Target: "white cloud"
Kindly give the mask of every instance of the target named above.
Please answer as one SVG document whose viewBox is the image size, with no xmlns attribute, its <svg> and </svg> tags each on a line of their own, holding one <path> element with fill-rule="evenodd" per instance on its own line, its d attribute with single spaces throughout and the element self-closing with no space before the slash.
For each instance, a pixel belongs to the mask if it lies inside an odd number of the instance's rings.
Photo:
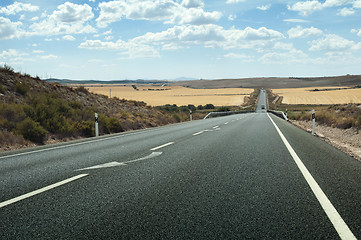
<svg viewBox="0 0 361 240">
<path fill-rule="evenodd" d="M 326 0 L 323 5 L 325 7 L 331 7 L 342 6 L 353 2 L 353 0 Z"/>
<path fill-rule="evenodd" d="M 60 58 L 58 56 L 51 54 L 48 55 L 45 55 L 40 57 L 41 59 L 48 60 Z"/>
<path fill-rule="evenodd" d="M 19 22 L 11 22 L 11 20 L 6 18 L 0 17 L 0 40 L 4 40 L 11 39 L 17 36 L 18 30 L 19 32 L 18 27 L 22 24 Z"/>
<path fill-rule="evenodd" d="M 230 14 L 228 17 L 229 22 L 230 21 L 234 21 L 237 17 L 236 15 Z"/>
<path fill-rule="evenodd" d="M 300 26 L 296 26 L 298 27 L 292 28 L 288 31 L 288 34 L 290 39 L 295 38 L 306 38 L 312 36 L 322 35 L 323 33 L 323 31 L 314 27 L 307 28 L 303 28 Z"/>
<path fill-rule="evenodd" d="M 254 57 L 249 55 L 244 54 L 230 53 L 229 53 L 224 55 L 225 58 L 238 59 L 242 60 L 242 62 L 250 62 L 254 61 Z"/>
<path fill-rule="evenodd" d="M 36 54 L 41 54 L 45 52 L 42 50 L 33 50 L 32 52 Z"/>
<path fill-rule="evenodd" d="M 323 9 L 323 5 L 319 2 L 316 0 L 311 0 L 313 1 L 298 2 L 294 4 L 291 7 L 289 4 L 288 9 L 289 10 L 296 11 L 300 12 L 300 14 L 305 16 L 309 15 L 315 11 L 321 10 Z"/>
<path fill-rule="evenodd" d="M 353 2 L 353 7 L 356 8 L 361 8 L 361 0 L 355 0 L 354 4 Z"/>
<path fill-rule="evenodd" d="M 357 35 L 357 36 L 361 37 L 361 29 L 353 29 L 352 28 L 351 33 L 356 33 Z"/>
<path fill-rule="evenodd" d="M 302 50 L 293 49 L 292 50 L 285 52 L 270 52 L 263 55 L 259 60 L 260 61 L 267 64 L 283 64 L 281 65 L 288 64 L 306 64 L 310 62 L 311 61 L 308 56 L 308 55 L 301 51 Z"/>
<path fill-rule="evenodd" d="M 313 12 L 322 10 L 326 8 L 333 7 L 337 7 L 345 5 L 352 4 L 354 5 L 354 7 L 358 5 L 359 4 L 355 2 L 361 1 L 359 0 L 356 1 L 352 0 L 327 0 L 323 3 L 321 3 L 317 0 L 312 0 L 310 1 L 298 2 L 292 5 L 293 6 L 288 5 L 288 9 L 293 11 L 297 11 L 302 15 L 307 16 L 313 13 Z M 342 13 L 339 12 L 339 15 L 346 16 L 341 14 L 346 14 L 351 15 L 350 14 L 350 8 L 347 13 L 346 12 L 346 10 L 341 11 Z M 361 8 L 361 3 L 360 6 Z"/>
<path fill-rule="evenodd" d="M 340 9 L 337 15 L 343 16 L 347 16 L 352 15 L 356 12 L 355 11 L 353 8 L 349 8 L 345 7 L 345 8 Z"/>
<path fill-rule="evenodd" d="M 231 28 L 233 29 L 226 30 L 222 27 L 217 25 L 210 24 L 208 25 L 187 25 L 175 26 L 164 31 L 153 33 L 149 32 L 141 36 L 135 37 L 127 42 L 120 40 L 115 42 L 96 40 L 88 40 L 80 44 L 79 48 L 103 50 L 119 50 L 123 54 L 127 54 L 133 58 L 136 56 L 150 56 L 159 57 L 159 51 L 155 49 L 172 50 L 194 46 L 215 47 L 226 49 L 237 48 L 254 48 L 260 51 L 265 48 L 271 48 L 275 46 L 275 41 L 285 37 L 279 32 L 263 27 L 256 29 L 248 27 L 243 30 Z M 141 55 L 141 51 L 147 54 Z"/>
<path fill-rule="evenodd" d="M 176 24 L 187 24 L 200 25 L 209 24 L 217 21 L 221 18 L 222 14 L 221 13 L 216 11 L 210 12 L 206 12 L 205 13 L 203 9 L 195 8 L 192 8 L 188 9 L 180 9 L 176 12 L 174 14 L 170 20 L 165 22 L 165 23 Z"/>
<path fill-rule="evenodd" d="M 270 9 L 271 5 L 272 4 L 270 4 L 266 5 L 258 6 L 257 9 L 264 11 L 266 11 Z"/>
<path fill-rule="evenodd" d="M 312 42 L 309 43 L 311 44 L 310 51 L 326 51 L 330 52 L 339 51 L 348 51 L 357 50 L 361 49 L 361 43 L 356 43 L 334 34 L 327 34 L 325 38 L 312 41 Z"/>
<path fill-rule="evenodd" d="M 297 23 L 305 23 L 309 22 L 309 21 L 302 19 L 285 19 L 282 21 L 286 22 Z"/>
<path fill-rule="evenodd" d="M 8 7 L 1 7 L 0 10 L 0 14 L 10 15 L 14 15 L 20 12 L 34 12 L 40 9 L 38 8 L 40 7 L 29 4 L 20 3 L 16 1 L 12 4 L 7 6 Z"/>
<path fill-rule="evenodd" d="M 134 20 L 164 21 L 165 23 L 178 24 L 205 24 L 212 23 L 219 20 L 222 15 L 221 13 L 216 11 L 210 12 L 205 12 L 201 7 L 203 2 L 194 0 L 190 1 L 184 1 L 180 4 L 171 0 L 156 0 L 154 1 L 148 0 L 142 1 L 114 1 L 104 2 L 99 4 L 100 12 L 99 17 L 96 19 L 98 27 L 105 28 L 111 23 L 119 21 L 123 18 Z M 198 6 L 195 8 L 190 6 Z"/>
<path fill-rule="evenodd" d="M 70 35 L 66 35 L 62 37 L 64 39 L 62 40 L 72 41 L 76 40 L 76 38 Z"/>
<path fill-rule="evenodd" d="M 38 23 L 34 23 L 29 27 L 33 32 L 26 33 L 26 35 L 48 35 L 71 34 L 92 33 L 96 32 L 96 29 L 85 23 L 94 17 L 91 7 L 86 4 L 82 5 L 75 4 L 67 2 L 57 7 L 59 8 L 56 10 L 44 20 Z"/>
<path fill-rule="evenodd" d="M 18 51 L 19 50 L 11 49 L 7 49 L 9 50 L 5 50 L 0 53 L 0 58 L 5 59 L 11 58 L 14 57 L 24 56 L 28 55 L 27 53 L 23 53 Z"/>
<path fill-rule="evenodd" d="M 247 0 L 227 0 L 226 2 L 227 4 L 231 4 L 236 3 L 244 2 Z"/>
<path fill-rule="evenodd" d="M 181 4 L 183 6 L 187 8 L 203 8 L 204 6 L 204 5 L 203 1 L 199 0 L 183 0 Z"/>
</svg>

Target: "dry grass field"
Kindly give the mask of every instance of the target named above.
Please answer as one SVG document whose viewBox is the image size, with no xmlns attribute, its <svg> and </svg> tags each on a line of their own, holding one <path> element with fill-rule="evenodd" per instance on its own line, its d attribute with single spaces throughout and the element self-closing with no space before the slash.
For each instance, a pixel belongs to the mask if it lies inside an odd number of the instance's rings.
<svg viewBox="0 0 361 240">
<path fill-rule="evenodd" d="M 137 85 L 137 91 L 131 85 L 127 86 L 102 85 L 98 86 L 91 86 L 84 86 L 91 92 L 101 94 L 108 96 L 110 95 L 110 88 L 111 90 L 111 97 L 116 97 L 122 99 L 142 101 L 151 106 L 161 106 L 167 104 L 176 104 L 179 106 L 191 104 L 195 105 L 195 106 L 208 104 L 212 104 L 216 106 L 237 106 L 243 104 L 245 96 L 249 96 L 253 91 L 253 89 L 233 88 L 211 89 L 193 89 L 180 86 L 163 86 L 165 87 L 157 86 Z"/>
<path fill-rule="evenodd" d="M 277 94 L 283 97 L 282 103 L 287 104 L 338 104 L 357 103 L 361 103 L 361 88 L 355 89 L 336 90 L 328 91 L 309 91 L 316 88 L 290 88 L 288 89 L 273 89 L 273 93 Z M 322 87 L 316 89 L 320 89 L 318 90 L 336 88 L 338 87 Z"/>
</svg>

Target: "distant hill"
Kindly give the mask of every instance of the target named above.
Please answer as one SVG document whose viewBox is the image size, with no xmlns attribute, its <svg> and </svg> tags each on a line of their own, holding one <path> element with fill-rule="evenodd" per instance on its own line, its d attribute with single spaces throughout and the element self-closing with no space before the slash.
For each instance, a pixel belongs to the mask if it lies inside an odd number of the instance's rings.
<svg viewBox="0 0 361 240">
<path fill-rule="evenodd" d="M 314 77 L 308 78 L 298 77 L 280 78 L 276 77 L 254 78 L 232 79 L 203 80 L 181 81 L 169 83 L 169 85 L 174 86 L 182 86 L 199 89 L 220 88 L 266 88 L 270 89 L 293 88 L 312 87 L 335 86 L 350 86 L 361 85 L 361 75 L 344 75 L 346 76 L 322 77 Z"/>
<path fill-rule="evenodd" d="M 104 85 L 109 84 L 160 84 L 169 83 L 169 81 L 161 80 L 145 80 L 141 79 L 135 80 L 112 80 L 108 81 L 96 80 L 77 80 L 63 79 L 59 79 L 52 78 L 43 80 L 49 83 L 57 83 L 63 85 L 68 85 L 72 84 L 77 85 L 83 85 L 100 84 Z"/>
</svg>

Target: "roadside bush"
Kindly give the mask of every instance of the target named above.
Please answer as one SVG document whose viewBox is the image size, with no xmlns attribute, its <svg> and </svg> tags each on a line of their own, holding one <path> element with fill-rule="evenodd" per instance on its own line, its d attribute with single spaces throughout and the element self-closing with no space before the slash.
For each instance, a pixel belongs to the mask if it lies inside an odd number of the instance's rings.
<svg viewBox="0 0 361 240">
<path fill-rule="evenodd" d="M 90 121 L 85 121 L 75 122 L 73 126 L 73 129 L 78 132 L 81 136 L 87 137 L 91 137 L 95 135 L 94 132 L 94 124 L 93 122 L 89 120 Z"/>
<path fill-rule="evenodd" d="M 23 121 L 17 124 L 16 129 L 16 133 L 21 135 L 26 139 L 36 143 L 43 143 L 47 132 L 40 124 L 36 122 L 29 118 L 28 118 Z"/>
<path fill-rule="evenodd" d="M 30 89 L 28 85 L 25 83 L 21 82 L 17 82 L 15 86 L 15 91 L 20 94 L 22 95 L 26 95 L 26 94 L 29 90 Z"/>
<path fill-rule="evenodd" d="M 90 92 L 83 86 L 79 86 L 81 87 L 77 87 L 76 90 L 79 92 L 81 92 L 87 94 Z"/>
<path fill-rule="evenodd" d="M 230 111 L 230 108 L 228 107 L 223 106 L 219 108 L 216 110 L 219 112 L 225 112 Z"/>
<path fill-rule="evenodd" d="M 206 104 L 204 107 L 204 109 L 215 109 L 215 106 L 212 104 Z"/>
<path fill-rule="evenodd" d="M 6 90 L 4 86 L 0 83 L 0 93 L 3 94 L 4 94 Z"/>
<path fill-rule="evenodd" d="M 174 113 L 176 114 L 173 114 L 173 118 L 178 122 L 181 122 L 181 118 L 178 114 Z"/>
</svg>

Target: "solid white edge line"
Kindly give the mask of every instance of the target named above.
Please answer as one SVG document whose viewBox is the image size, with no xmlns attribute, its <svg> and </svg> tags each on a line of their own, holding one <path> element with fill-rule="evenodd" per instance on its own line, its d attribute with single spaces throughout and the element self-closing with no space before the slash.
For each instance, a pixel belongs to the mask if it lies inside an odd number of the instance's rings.
<svg viewBox="0 0 361 240">
<path fill-rule="evenodd" d="M 306 167 L 293 149 L 292 147 L 268 113 L 267 114 L 271 121 L 279 134 L 283 142 L 287 148 L 307 182 L 317 199 L 338 233 L 341 239 L 348 239 L 346 240 L 354 239 L 356 240 L 356 238 L 349 228 L 340 215 L 316 181 L 312 176 Z"/>
<path fill-rule="evenodd" d="M 14 203 L 25 199 L 41 193 L 47 191 L 65 184 L 76 180 L 86 176 L 89 174 L 81 174 L 73 177 L 59 182 L 42 188 L 31 192 L 14 198 L 0 203 L 0 208 L 1 208 Z"/>
<path fill-rule="evenodd" d="M 165 144 L 164 144 L 160 146 L 150 149 L 152 151 L 154 151 L 162 148 L 168 146 L 172 144 L 174 144 L 174 142 L 170 142 Z"/>
</svg>

